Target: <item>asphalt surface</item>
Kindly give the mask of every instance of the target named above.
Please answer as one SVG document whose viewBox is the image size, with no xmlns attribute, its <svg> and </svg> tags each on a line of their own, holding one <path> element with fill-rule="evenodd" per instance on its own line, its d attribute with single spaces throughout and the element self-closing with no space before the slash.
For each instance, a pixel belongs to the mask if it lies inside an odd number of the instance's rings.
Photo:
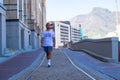
<svg viewBox="0 0 120 80">
<path fill-rule="evenodd" d="M 111 79 L 116 80 L 120 80 L 120 64 L 112 63 L 108 63 L 100 61 L 99 60 L 92 57 L 83 52 L 73 51 L 72 51 L 68 49 L 64 49 L 62 50 L 69 54 L 69 57 L 70 55 L 72 59 L 77 63 L 86 69 L 90 71 L 100 77 L 101 77 L 102 80 L 104 79 L 105 80 L 111 80 L 109 79 L 113 80 Z"/>
<path fill-rule="evenodd" d="M 43 58 L 39 56 L 42 54 L 40 53 L 44 53 L 42 49 L 39 49 L 39 50 L 22 53 L 8 60 L 1 63 L 0 64 L 0 80 L 36 80 L 94 80 L 74 66 L 75 63 L 75 65 L 83 70 L 97 80 L 120 80 L 120 68 L 119 64 L 109 63 L 105 63 L 98 60 L 90 56 L 83 52 L 72 51 L 64 48 L 65 49 L 57 49 L 53 50 L 52 55 L 52 64 L 50 68 L 47 67 L 47 62 L 46 57 L 44 60 L 42 64 L 41 63 Z M 40 67 L 36 70 L 36 67 L 32 69 L 28 67 L 33 66 L 37 64 Z M 34 71 L 35 69 L 36 71 L 31 75 L 29 79 L 25 79 L 30 75 L 30 73 Z M 71 62 L 65 54 L 67 54 L 71 60 L 72 60 L 74 64 L 72 64 Z M 21 73 L 22 71 L 23 73 L 19 75 L 15 78 L 13 77 L 17 74 Z M 41 59 L 37 62 L 34 62 L 37 60 L 35 59 Z M 26 68 L 29 68 L 29 70 L 26 70 Z"/>
<path fill-rule="evenodd" d="M 52 54 L 52 63 L 51 67 L 48 68 L 47 66 L 47 62 L 46 58 L 45 60 L 41 66 L 29 79 L 30 80 L 94 80 L 92 79 L 84 74 L 84 73 L 80 71 L 73 66 L 69 60 L 61 50 L 57 49 L 58 50 L 54 50 Z"/>
</svg>

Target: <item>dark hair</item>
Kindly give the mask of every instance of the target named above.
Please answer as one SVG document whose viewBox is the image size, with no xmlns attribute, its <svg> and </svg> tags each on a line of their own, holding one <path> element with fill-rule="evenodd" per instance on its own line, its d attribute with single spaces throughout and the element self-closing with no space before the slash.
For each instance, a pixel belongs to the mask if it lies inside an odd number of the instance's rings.
<svg viewBox="0 0 120 80">
<path fill-rule="evenodd" d="M 48 22 L 47 24 L 46 22 L 46 27 L 49 25 L 54 25 Z"/>
</svg>

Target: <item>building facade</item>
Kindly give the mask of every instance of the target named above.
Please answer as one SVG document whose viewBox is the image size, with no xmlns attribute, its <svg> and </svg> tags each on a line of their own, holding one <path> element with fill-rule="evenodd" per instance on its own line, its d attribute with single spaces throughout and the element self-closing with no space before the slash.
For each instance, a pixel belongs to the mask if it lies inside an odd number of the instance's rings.
<svg viewBox="0 0 120 80">
<path fill-rule="evenodd" d="M 71 38 L 70 33 L 71 35 L 70 30 L 70 22 L 68 21 L 55 21 L 53 22 L 54 26 L 55 33 L 56 41 L 56 47 L 58 48 L 59 47 L 63 47 L 65 43 L 66 44 L 68 42 L 70 42 Z"/>
<path fill-rule="evenodd" d="M 72 27 L 71 30 L 71 41 L 74 42 L 79 42 L 81 40 L 80 37 L 80 28 L 78 27 L 74 28 L 76 27 Z"/>
<path fill-rule="evenodd" d="M 72 27 L 69 21 L 52 21 L 55 33 L 56 41 L 56 47 L 59 48 L 57 47 L 62 47 L 69 42 L 71 42 L 71 41 L 75 43 L 75 42 L 79 42 L 81 39 L 82 35 L 80 35 L 81 31 L 80 33 L 80 26 L 74 27 Z"/>
<path fill-rule="evenodd" d="M 3 50 L 6 48 L 9 48 L 17 50 L 20 49 L 31 49 L 29 48 L 35 49 L 40 47 L 40 34 L 43 30 L 44 29 L 43 26 L 45 25 L 46 21 L 46 9 L 45 4 L 46 0 L 3 0 L 1 1 L 0 2 L 0 20 L 1 24 L 0 29 L 0 50 L 3 54 Z M 5 9 L 4 7 L 5 5 Z"/>
<path fill-rule="evenodd" d="M 25 49 L 31 48 L 30 47 L 34 49 L 34 48 L 38 48 L 40 43 L 40 38 L 39 33 L 40 35 L 40 31 L 42 28 L 44 20 L 45 22 L 43 15 L 43 14 L 47 14 L 46 13 L 42 11 L 45 11 L 43 7 L 44 7 L 44 2 L 45 4 L 44 0 L 5 0 L 4 3 L 4 4 L 7 8 L 7 47 L 9 48 L 22 49 L 20 48 Z M 14 44 L 14 42 L 15 41 L 19 44 Z M 10 34 L 12 35 L 9 35 Z"/>
<path fill-rule="evenodd" d="M 0 0 L 0 57 L 4 52 L 5 47 L 6 49 L 6 9 L 4 5 L 3 4 L 3 0 Z"/>
</svg>

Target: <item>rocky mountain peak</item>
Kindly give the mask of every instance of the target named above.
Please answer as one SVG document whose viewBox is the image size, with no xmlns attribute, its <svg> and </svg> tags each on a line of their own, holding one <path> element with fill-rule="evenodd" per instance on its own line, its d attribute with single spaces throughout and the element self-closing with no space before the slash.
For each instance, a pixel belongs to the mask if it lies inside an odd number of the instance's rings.
<svg viewBox="0 0 120 80">
<path fill-rule="evenodd" d="M 105 35 L 109 32 L 117 30 L 116 29 L 116 15 L 115 13 L 110 11 L 110 10 L 103 8 L 96 7 L 89 13 L 84 15 L 80 15 L 76 16 L 70 20 L 71 24 L 72 27 L 77 26 L 79 25 L 77 24 L 81 24 L 82 26 L 84 36 L 85 35 L 86 35 L 91 38 L 92 38 L 96 37 L 94 36 L 101 37 Z"/>
</svg>

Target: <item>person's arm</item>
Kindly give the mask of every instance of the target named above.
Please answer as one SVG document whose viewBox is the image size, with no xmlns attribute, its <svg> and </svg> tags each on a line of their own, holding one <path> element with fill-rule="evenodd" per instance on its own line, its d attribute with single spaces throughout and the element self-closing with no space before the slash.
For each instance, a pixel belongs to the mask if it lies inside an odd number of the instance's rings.
<svg viewBox="0 0 120 80">
<path fill-rule="evenodd" d="M 56 44 L 56 40 L 54 36 L 53 41 L 53 45 L 55 48 Z"/>
<path fill-rule="evenodd" d="M 44 38 L 42 36 L 41 41 L 41 47 L 43 47 Z"/>
</svg>

